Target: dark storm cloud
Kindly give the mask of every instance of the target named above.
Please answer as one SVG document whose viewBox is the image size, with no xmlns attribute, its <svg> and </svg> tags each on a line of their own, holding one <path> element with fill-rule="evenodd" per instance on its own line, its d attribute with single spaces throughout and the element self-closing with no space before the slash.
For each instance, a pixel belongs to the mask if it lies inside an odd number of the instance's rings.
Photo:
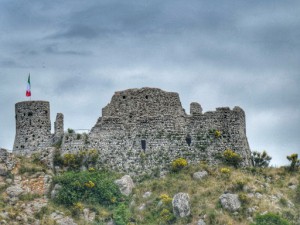
<svg viewBox="0 0 300 225">
<path fill-rule="evenodd" d="M 115 0 L 91 1 L 46 1 L 34 0 L 29 2 L 12 0 L 3 0 L 0 4 L 0 75 L 2 80 L 0 90 L 3 106 L 3 112 L 0 116 L 1 124 L 7 132 L 0 132 L 0 146 L 12 148 L 14 133 L 13 106 L 16 101 L 26 100 L 23 96 L 28 72 L 32 73 L 33 97 L 50 101 L 52 109 L 51 119 L 54 120 L 56 112 L 64 112 L 67 127 L 91 128 L 101 114 L 101 108 L 107 104 L 115 91 L 129 88 L 147 86 L 158 87 L 166 90 L 179 92 L 183 105 L 188 113 L 190 101 L 199 101 L 206 112 L 220 106 L 231 106 L 240 105 L 246 111 L 249 142 L 252 148 L 258 150 L 267 149 L 273 156 L 275 164 L 286 163 L 284 156 L 300 149 L 300 140 L 296 137 L 297 129 L 300 125 L 300 71 L 300 32 L 299 1 L 188 1 L 119 1 Z"/>
</svg>

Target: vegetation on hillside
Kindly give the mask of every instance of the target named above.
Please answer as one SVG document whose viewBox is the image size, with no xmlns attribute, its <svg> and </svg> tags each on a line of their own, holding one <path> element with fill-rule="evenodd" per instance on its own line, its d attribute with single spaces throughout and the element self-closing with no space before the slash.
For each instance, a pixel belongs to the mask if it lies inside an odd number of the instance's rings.
<svg viewBox="0 0 300 225">
<path fill-rule="evenodd" d="M 12 179 L 21 176 L 24 181 L 42 173 L 54 175 L 52 183 L 53 188 L 57 183 L 61 186 L 55 198 L 49 201 L 47 205 L 42 207 L 40 211 L 34 214 L 34 218 L 40 220 L 42 224 L 54 225 L 55 221 L 49 216 L 58 211 L 73 218 L 80 225 L 103 225 L 112 220 L 118 225 L 131 225 L 136 224 L 143 225 L 172 224 L 176 225 L 187 224 L 197 224 L 198 219 L 203 219 L 207 225 L 232 225 L 299 224 L 300 218 L 300 180 L 298 156 L 293 155 L 289 156 L 291 163 L 288 167 L 274 168 L 267 167 L 268 158 L 266 153 L 258 154 L 254 157 L 260 158 L 254 166 L 249 168 L 239 168 L 240 156 L 228 148 L 223 154 L 224 160 L 224 165 L 209 165 L 204 161 L 194 165 L 189 164 L 184 158 L 179 158 L 171 163 L 171 172 L 163 177 L 146 177 L 136 184 L 132 194 L 127 197 L 121 194 L 114 181 L 123 175 L 107 171 L 99 170 L 94 167 L 98 156 L 95 151 L 87 151 L 74 154 L 67 154 L 63 156 L 55 155 L 55 163 L 65 169 L 55 175 L 39 162 L 38 158 L 35 154 L 32 158 L 19 158 L 17 170 L 7 175 L 7 179 Z M 5 191 L 9 184 L 0 187 L 0 211 L 9 212 L 9 217 L 12 221 L 22 215 L 22 204 L 44 197 L 37 194 L 24 194 L 19 197 L 20 204 L 13 205 L 7 204 L 7 198 Z M 174 216 L 172 205 L 173 196 L 181 191 L 189 194 L 190 200 L 191 215 L 184 218 L 178 218 Z M 241 203 L 241 208 L 235 213 L 222 209 L 219 198 L 224 193 L 236 193 Z M 95 214 L 95 221 L 89 223 L 82 218 L 86 208 Z M 209 174 L 202 179 L 198 180 L 193 177 L 194 172 L 205 171 Z M 83 165 L 86 171 L 79 170 Z M 4 218 L 0 212 L 0 221 Z"/>
</svg>

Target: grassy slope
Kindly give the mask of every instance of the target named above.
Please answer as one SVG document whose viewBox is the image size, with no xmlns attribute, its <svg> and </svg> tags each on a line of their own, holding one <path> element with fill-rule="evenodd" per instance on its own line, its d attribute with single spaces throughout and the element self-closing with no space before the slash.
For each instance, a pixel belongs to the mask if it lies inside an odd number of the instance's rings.
<svg viewBox="0 0 300 225">
<path fill-rule="evenodd" d="M 296 191 L 289 188 L 290 184 L 299 184 L 300 177 L 299 173 L 290 173 L 285 168 L 245 169 L 238 169 L 230 168 L 232 174 L 228 175 L 220 173 L 221 166 L 217 166 L 211 167 L 204 164 L 200 164 L 187 167 L 176 173 L 171 173 L 162 178 L 145 179 L 143 182 L 137 183 L 133 193 L 128 202 L 132 217 L 136 224 L 143 224 L 147 225 L 156 224 L 167 224 L 169 220 L 173 224 L 195 224 L 199 219 L 205 217 L 206 224 L 249 224 L 248 217 L 257 215 L 256 213 L 271 212 L 278 213 L 292 222 L 296 221 L 300 216 L 300 200 L 296 201 Z M 161 194 L 168 195 L 171 199 L 177 192 L 187 192 L 190 196 L 191 214 L 188 218 L 180 219 L 175 219 L 172 215 L 172 208 L 170 198 L 161 203 Z M 219 197 L 225 191 L 239 194 L 243 199 L 242 208 L 236 216 L 222 209 L 219 202 Z M 114 209 L 95 205 L 84 205 L 96 212 L 99 221 L 104 221 L 112 216 Z M 46 216 L 57 210 L 61 211 L 70 216 L 74 215 L 74 210 L 56 205 L 50 202 L 44 212 Z M 26 172 L 21 176 L 26 176 L 26 173 L 33 173 L 36 171 L 45 171 L 44 168 L 23 161 L 23 172 Z M 201 170 L 205 170 L 210 174 L 204 179 L 198 182 L 191 177 L 193 173 Z M 0 198 L 0 210 L 5 209 L 9 211 L 13 211 L 16 217 L 18 213 L 17 209 L 2 203 Z M 260 193 L 263 198 L 248 198 L 248 193 Z M 42 215 L 38 215 L 42 220 L 42 224 L 54 224 L 54 222 L 48 219 L 42 219 Z M 251 216 L 246 209 L 257 206 L 255 213 Z M 152 191 L 152 195 L 148 198 L 143 198 L 144 192 Z M 79 217 L 76 217 L 78 224 L 88 224 Z M 145 206 L 144 211 L 139 208 L 144 204 Z M 288 202 L 294 202 L 293 206 Z M 25 168 L 36 168 L 29 170 Z M 0 192 L 4 192 L 4 187 Z M 100 222 L 93 224 L 103 224 Z"/>
</svg>

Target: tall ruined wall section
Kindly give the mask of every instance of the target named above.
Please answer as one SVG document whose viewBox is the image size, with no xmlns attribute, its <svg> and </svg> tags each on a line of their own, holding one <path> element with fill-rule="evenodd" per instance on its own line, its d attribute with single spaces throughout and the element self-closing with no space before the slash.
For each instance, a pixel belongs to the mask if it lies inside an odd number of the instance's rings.
<svg viewBox="0 0 300 225">
<path fill-rule="evenodd" d="M 187 115 L 181 105 L 179 97 L 177 93 L 167 92 L 153 88 L 144 88 L 140 89 L 131 89 L 115 93 L 111 101 L 102 111 L 102 117 L 100 117 L 88 136 L 82 137 L 75 134 L 66 134 L 63 139 L 62 150 L 64 153 L 93 148 L 98 150 L 100 155 L 99 165 L 134 175 L 139 174 L 148 174 L 154 171 L 162 171 L 166 170 L 172 161 L 179 157 L 184 157 L 191 163 L 196 163 L 201 160 L 205 160 L 213 164 L 220 161 L 220 156 L 224 150 L 229 148 L 237 152 L 243 156 L 243 165 L 251 165 L 250 158 L 250 151 L 246 135 L 245 126 L 245 115 L 242 109 L 235 107 L 232 111 L 228 108 L 219 108 L 213 112 L 202 113 L 202 109 L 200 103 L 191 103 L 191 115 Z M 216 137 L 215 132 L 217 130 L 221 132 L 220 137 Z"/>
<path fill-rule="evenodd" d="M 50 113 L 50 109 L 49 102 L 43 101 L 26 101 L 20 102 L 15 104 L 16 134 L 13 149 L 14 153 L 26 154 L 31 152 L 39 148 L 47 147 L 51 145 L 51 130 Z"/>
</svg>

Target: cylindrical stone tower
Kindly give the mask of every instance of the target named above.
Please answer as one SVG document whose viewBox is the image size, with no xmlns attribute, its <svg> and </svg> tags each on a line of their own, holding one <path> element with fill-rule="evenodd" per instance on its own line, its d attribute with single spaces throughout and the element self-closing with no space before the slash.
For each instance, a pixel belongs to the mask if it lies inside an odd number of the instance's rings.
<svg viewBox="0 0 300 225">
<path fill-rule="evenodd" d="M 50 110 L 50 106 L 49 102 L 45 101 L 26 101 L 20 102 L 15 104 L 16 132 L 15 141 L 14 143 L 13 152 L 22 154 L 29 153 L 38 149 L 45 147 L 49 147 L 51 144 L 51 133 Z"/>
</svg>

